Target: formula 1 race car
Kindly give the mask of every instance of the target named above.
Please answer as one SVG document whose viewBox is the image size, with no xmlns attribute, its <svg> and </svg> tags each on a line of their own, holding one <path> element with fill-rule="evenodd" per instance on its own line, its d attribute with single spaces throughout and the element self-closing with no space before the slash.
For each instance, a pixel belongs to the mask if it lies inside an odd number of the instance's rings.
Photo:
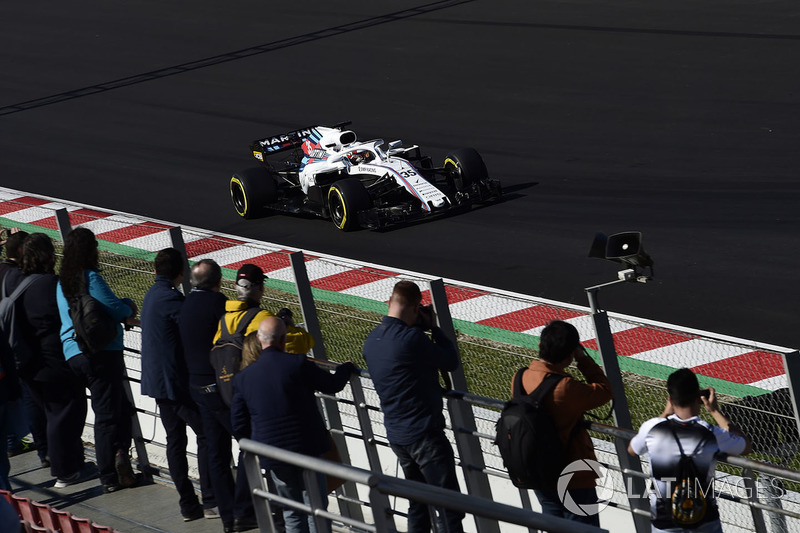
<svg viewBox="0 0 800 533">
<path fill-rule="evenodd" d="M 235 173 L 230 180 L 231 199 L 238 214 L 247 219 L 258 217 L 270 211 L 313 215 L 331 219 L 336 227 L 342 230 L 361 228 L 377 229 L 388 225 L 468 208 L 475 203 L 499 198 L 502 192 L 499 181 L 488 177 L 486 166 L 478 152 L 471 148 L 458 149 L 445 157 L 442 167 L 434 167 L 429 157 L 421 155 L 419 146 L 403 147 L 400 140 L 391 141 L 385 151 L 382 138 L 359 143 L 355 132 L 343 129 L 349 121 L 331 127 L 315 126 L 267 137 L 253 142 L 251 148 L 254 157 L 262 163 L 259 167 L 251 168 Z"/>
</svg>

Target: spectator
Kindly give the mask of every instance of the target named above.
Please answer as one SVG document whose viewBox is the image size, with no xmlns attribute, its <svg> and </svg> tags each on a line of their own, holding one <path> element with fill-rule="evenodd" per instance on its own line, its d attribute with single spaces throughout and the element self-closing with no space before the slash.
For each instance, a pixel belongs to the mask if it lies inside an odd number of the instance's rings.
<svg viewBox="0 0 800 533">
<path fill-rule="evenodd" d="M 261 344 L 256 331 L 246 336 L 244 342 L 242 349 L 242 360 L 240 366 L 240 371 L 256 361 L 260 356 L 262 349 Z"/>
<path fill-rule="evenodd" d="M 655 490 L 650 493 L 652 520 L 652 531 L 717 533 L 722 531 L 718 509 L 714 498 L 713 484 L 717 452 L 732 455 L 748 454 L 751 450 L 751 441 L 719 409 L 715 390 L 711 388 L 701 393 L 696 375 L 690 369 L 682 368 L 672 373 L 667 380 L 668 399 L 661 415 L 644 422 L 637 434 L 630 442 L 628 450 L 631 455 L 648 454 Z M 677 527 L 673 521 L 670 506 L 671 491 L 667 485 L 676 483 L 675 472 L 682 453 L 691 456 L 700 476 L 708 507 L 704 518 L 692 529 Z M 699 417 L 702 405 L 718 425 L 710 425 Z"/>
<path fill-rule="evenodd" d="M 38 403 L 31 392 L 29 387 L 24 381 L 20 380 L 21 401 L 19 409 L 14 409 L 11 415 L 7 445 L 7 451 L 9 457 L 35 449 L 44 468 L 50 466 L 47 447 L 46 418 L 43 406 Z M 19 267 L 23 243 L 28 233 L 17 228 L 11 228 L 7 233 L 6 241 L 1 243 L 6 249 L 6 260 L 0 263 L 0 284 L 10 274 L 9 282 L 13 279 L 15 288 L 22 277 Z M 32 444 L 22 438 L 30 432 L 33 439 Z"/>
<path fill-rule="evenodd" d="M 44 411 L 46 418 L 46 436 L 51 449 L 51 473 L 61 484 L 65 480 L 85 478 L 83 441 L 71 430 L 74 425 L 82 427 L 86 414 L 86 401 L 81 383 L 71 371 L 64 357 L 59 334 L 61 324 L 56 299 L 56 290 L 58 279 L 54 272 L 56 260 L 54 247 L 50 237 L 42 233 L 34 233 L 25 238 L 22 249 L 20 278 L 8 275 L 6 290 L 13 291 L 26 276 L 40 275 L 17 300 L 19 327 L 26 341 L 36 355 L 35 367 L 26 368 L 23 380 L 36 402 Z"/>
<path fill-rule="evenodd" d="M 16 372 L 13 354 L 7 347 L 0 346 L 0 442 L 5 442 L 11 429 L 13 411 L 18 410 L 18 400 L 20 395 L 19 382 Z M 0 490 L 11 490 L 8 477 L 10 470 L 9 456 L 0 452 Z"/>
<path fill-rule="evenodd" d="M 123 355 L 123 321 L 135 322 L 137 307 L 132 300 L 118 298 L 100 274 L 98 244 L 93 233 L 88 229 L 79 227 L 72 230 L 65 239 L 57 295 L 58 306 L 61 318 L 61 339 L 64 355 L 70 367 L 84 387 L 89 388 L 95 419 L 94 427 L 96 454 L 101 485 L 105 494 L 136 485 L 141 477 L 134 474 L 130 465 L 129 451 L 131 444 L 131 408 L 123 389 L 125 370 Z M 112 318 L 119 322 L 115 339 L 100 352 L 90 355 L 82 353 L 74 336 L 74 329 L 69 310 L 69 302 L 87 292 L 101 303 Z M 82 433 L 82 421 L 70 427 L 71 438 Z M 62 487 L 79 481 L 78 476 L 74 480 L 65 478 L 58 481 L 56 487 Z"/>
<path fill-rule="evenodd" d="M 227 301 L 225 319 L 228 331 L 233 332 L 249 309 L 260 306 L 264 293 L 264 282 L 266 278 L 261 268 L 252 264 L 244 264 L 237 272 L 236 283 L 237 299 Z M 287 319 L 283 319 L 287 326 L 287 333 L 286 352 L 297 354 L 306 354 L 313 348 L 314 340 L 312 336 L 302 328 L 295 326 L 292 320 L 290 311 Z M 275 316 L 271 311 L 261 310 L 251 321 L 244 332 L 246 336 L 257 331 L 259 323 L 266 318 Z M 215 343 L 221 336 L 221 327 L 218 327 L 214 340 Z"/>
<path fill-rule="evenodd" d="M 350 361 L 339 366 L 334 374 L 320 368 L 311 360 L 300 354 L 289 354 L 284 351 L 286 343 L 286 324 L 275 316 L 260 321 L 257 332 L 263 351 L 258 359 L 234 377 L 234 392 L 231 410 L 233 425 L 237 437 L 249 437 L 257 441 L 314 457 L 320 457 L 330 449 L 331 442 L 313 391 L 333 394 L 343 389 L 355 367 Z M 303 468 L 262 458 L 262 467 L 269 470 L 279 495 L 309 504 L 310 500 L 303 478 Z M 287 533 L 316 532 L 313 517 L 286 507 L 283 512 Z M 327 505 L 327 484 L 325 475 L 317 473 L 317 479 L 323 504 Z M 326 531 L 330 531 L 330 523 L 327 522 Z"/>
<path fill-rule="evenodd" d="M 555 424 L 560 440 L 567 449 L 567 460 L 571 462 L 585 459 L 596 460 L 593 446 L 588 433 L 582 422 L 585 412 L 607 403 L 613 395 L 611 386 L 601 367 L 590 358 L 581 345 L 578 331 L 572 324 L 556 320 L 549 323 L 541 332 L 539 346 L 540 360 L 533 360 L 523 374 L 522 381 L 525 395 L 533 392 L 549 374 L 561 374 L 567 376 L 557 383 L 551 393 L 545 399 L 545 405 Z M 565 508 L 555 486 L 550 489 L 534 491 L 542 507 L 543 513 L 599 526 L 599 515 L 583 516 L 576 515 Z M 574 472 L 567 489 L 576 504 L 597 503 L 596 474 L 590 471 Z M 577 367 L 587 382 L 579 381 L 566 374 L 566 369 L 575 360 Z"/>
<path fill-rule="evenodd" d="M 401 280 L 394 287 L 389 303 L 388 315 L 383 317 L 381 324 L 370 333 L 363 347 L 363 353 L 380 401 L 389 442 L 398 459 L 407 479 L 459 491 L 452 447 L 444 432 L 445 422 L 443 411 L 442 390 L 439 384 L 439 370 L 452 371 L 459 365 L 458 350 L 435 323 L 435 318 L 429 308 L 421 309 L 421 291 L 415 283 Z M 408 521 L 410 532 L 422 532 L 431 530 L 430 513 L 428 507 L 412 500 L 409 504 Z M 456 511 L 438 509 L 437 530 L 461 533 L 464 514 Z M 433 341 L 423 332 L 431 328 Z"/>
<path fill-rule="evenodd" d="M 185 296 L 176 288 L 185 275 L 184 259 L 178 250 L 170 247 L 158 252 L 155 259 L 155 282 L 144 297 L 142 307 L 141 388 L 142 394 L 154 398 L 159 408 L 161 421 L 166 431 L 167 449 L 167 459 L 171 478 L 179 494 L 179 506 L 184 522 L 204 517 L 204 512 L 215 508 L 216 504 L 208 472 L 207 450 L 200 412 L 189 393 L 189 377 L 178 328 L 178 319 Z M 188 462 L 186 457 L 187 439 L 187 424 L 197 437 L 197 452 L 202 498 L 202 506 L 198 500 L 193 484 L 188 475 Z"/>
<path fill-rule="evenodd" d="M 214 370 L 209 361 L 209 355 L 219 323 L 225 313 L 226 297 L 220 292 L 222 275 L 220 266 L 211 259 L 202 259 L 192 267 L 191 278 L 193 289 L 184 301 L 179 318 L 179 328 L 189 374 L 190 392 L 192 398 L 199 407 L 208 450 L 209 474 L 218 509 L 225 533 L 244 531 L 257 527 L 252 503 L 243 467 L 239 469 L 236 482 L 231 471 L 232 454 L 231 450 L 233 430 L 231 424 L 230 410 L 217 391 Z M 215 518 L 207 509 L 205 517 Z"/>
</svg>

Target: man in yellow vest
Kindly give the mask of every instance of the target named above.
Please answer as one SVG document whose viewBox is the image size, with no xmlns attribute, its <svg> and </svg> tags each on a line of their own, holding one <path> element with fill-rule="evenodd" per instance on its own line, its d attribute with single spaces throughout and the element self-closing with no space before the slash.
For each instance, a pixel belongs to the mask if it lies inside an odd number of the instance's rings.
<svg viewBox="0 0 800 533">
<path fill-rule="evenodd" d="M 237 272 L 236 281 L 237 299 L 226 301 L 224 320 L 229 332 L 234 332 L 242 319 L 249 309 L 260 306 L 264 293 L 264 282 L 267 278 L 260 267 L 250 263 L 242 265 Z M 285 352 L 296 354 L 306 354 L 313 348 L 314 344 L 313 336 L 303 329 L 291 323 L 287 323 L 287 339 Z M 276 316 L 271 312 L 262 308 L 251 320 L 244 332 L 245 336 L 256 333 L 262 320 Z M 214 344 L 221 336 L 221 329 L 219 326 L 214 338 Z"/>
</svg>

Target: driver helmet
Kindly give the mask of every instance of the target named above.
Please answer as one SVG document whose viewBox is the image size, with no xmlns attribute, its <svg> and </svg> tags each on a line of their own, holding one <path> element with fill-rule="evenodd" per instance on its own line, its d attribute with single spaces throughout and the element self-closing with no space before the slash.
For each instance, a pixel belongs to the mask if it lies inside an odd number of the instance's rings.
<svg viewBox="0 0 800 533">
<path fill-rule="evenodd" d="M 372 155 L 370 151 L 366 150 L 357 150 L 352 152 L 347 156 L 350 162 L 354 165 L 356 165 L 370 161 L 372 159 Z"/>
</svg>

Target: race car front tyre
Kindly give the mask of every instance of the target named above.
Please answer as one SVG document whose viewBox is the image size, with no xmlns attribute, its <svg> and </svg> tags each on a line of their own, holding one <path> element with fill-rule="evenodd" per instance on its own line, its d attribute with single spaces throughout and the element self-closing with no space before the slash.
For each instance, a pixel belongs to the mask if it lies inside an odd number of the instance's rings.
<svg viewBox="0 0 800 533">
<path fill-rule="evenodd" d="M 348 231 L 359 228 L 358 212 L 368 209 L 373 206 L 368 192 L 359 179 L 353 178 L 348 178 L 335 182 L 328 191 L 328 203 L 331 219 L 336 227 L 341 230 Z"/>
<path fill-rule="evenodd" d="M 488 172 L 485 164 L 482 158 L 476 150 L 472 148 L 464 148 L 455 151 L 445 157 L 443 167 L 450 172 L 448 181 L 452 180 L 451 184 L 458 191 L 466 189 L 470 187 L 475 183 L 480 183 L 488 178 Z"/>
<path fill-rule="evenodd" d="M 266 210 L 265 206 L 277 200 L 277 184 L 266 168 L 254 167 L 235 173 L 230 180 L 230 192 L 232 202 L 237 213 L 245 219 L 251 219 L 263 215 Z"/>
</svg>

